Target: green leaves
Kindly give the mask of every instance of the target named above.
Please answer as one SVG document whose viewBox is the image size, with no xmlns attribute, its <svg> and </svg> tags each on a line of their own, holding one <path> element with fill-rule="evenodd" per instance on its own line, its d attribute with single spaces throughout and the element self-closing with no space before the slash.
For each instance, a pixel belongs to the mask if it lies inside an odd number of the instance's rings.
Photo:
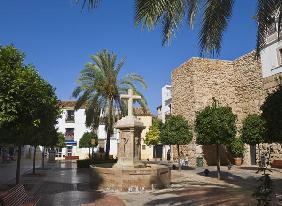
<svg viewBox="0 0 282 206">
<path fill-rule="evenodd" d="M 24 55 L 15 48 L 11 46 L 0 47 L 0 79 L 1 83 L 0 88 L 0 130 L 6 135 L 2 140 L 8 143 L 37 145 L 42 144 L 54 135 L 48 135 L 55 131 L 55 127 L 56 121 L 60 114 L 58 100 L 55 94 L 55 91 L 51 85 L 40 77 L 37 71 L 31 66 L 23 65 Z"/>
<path fill-rule="evenodd" d="M 266 123 L 260 115 L 254 114 L 253 115 L 249 115 L 243 122 L 243 125 L 241 133 L 241 137 L 244 143 L 251 145 L 255 145 L 261 143 L 262 143 L 265 141 L 266 129 L 265 130 Z"/>
<path fill-rule="evenodd" d="M 244 143 L 241 138 L 234 138 L 229 147 L 228 147 L 232 155 L 234 155 L 234 157 L 243 157 L 244 151 L 245 151 L 245 147 Z"/>
<path fill-rule="evenodd" d="M 161 132 L 163 125 L 161 121 L 161 120 L 154 118 L 153 117 L 152 124 L 152 125 L 149 130 L 146 134 L 145 136 L 144 143 L 147 145 L 155 145 L 159 144 L 161 140 L 160 137 Z"/>
<path fill-rule="evenodd" d="M 184 145 L 189 144 L 192 140 L 192 133 L 187 121 L 186 122 L 185 118 L 179 115 L 175 116 L 171 116 L 165 123 L 161 130 L 161 139 L 160 139 L 163 144 L 172 145 Z"/>
<path fill-rule="evenodd" d="M 98 139 L 97 135 L 93 134 L 95 133 L 86 132 L 86 134 L 85 132 L 79 142 L 79 147 L 82 148 L 88 148 L 92 147 L 91 140 L 91 139 L 95 139 L 96 141 L 96 147 L 98 143 Z"/>
<path fill-rule="evenodd" d="M 232 109 L 229 107 L 211 106 L 213 107 L 209 106 L 200 111 L 197 113 L 195 123 L 195 130 L 197 134 L 197 143 L 202 145 L 219 144 L 229 144 L 236 135 L 236 115 L 232 114 Z"/>
<path fill-rule="evenodd" d="M 262 117 L 265 119 L 266 123 L 266 142 L 282 142 L 282 126 L 281 128 L 282 122 L 282 86 L 280 85 L 277 89 L 277 90 L 272 93 L 268 95 L 264 103 L 261 107 L 262 113 Z"/>
</svg>

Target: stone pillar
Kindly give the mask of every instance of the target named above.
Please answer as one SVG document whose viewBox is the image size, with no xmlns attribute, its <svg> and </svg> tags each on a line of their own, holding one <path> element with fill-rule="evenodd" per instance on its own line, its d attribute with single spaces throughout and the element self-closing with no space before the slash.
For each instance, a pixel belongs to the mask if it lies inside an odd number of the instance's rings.
<svg viewBox="0 0 282 206">
<path fill-rule="evenodd" d="M 118 162 L 113 166 L 116 168 L 129 168 L 127 167 L 140 168 L 145 167 L 145 165 L 141 160 L 141 133 L 144 128 L 143 123 L 135 117 L 133 116 L 127 116 L 125 117 L 124 117 L 116 123 L 115 128 L 120 130 L 119 131 L 119 135 L 118 156 Z"/>
</svg>

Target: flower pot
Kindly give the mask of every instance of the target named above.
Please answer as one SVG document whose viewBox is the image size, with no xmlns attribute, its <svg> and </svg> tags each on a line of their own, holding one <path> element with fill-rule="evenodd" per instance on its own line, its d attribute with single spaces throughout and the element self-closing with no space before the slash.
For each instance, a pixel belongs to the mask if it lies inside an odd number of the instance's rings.
<svg viewBox="0 0 282 206">
<path fill-rule="evenodd" d="M 236 157 L 238 158 L 234 158 L 234 162 L 236 166 L 241 166 L 242 164 L 242 158 L 240 157 Z"/>
</svg>

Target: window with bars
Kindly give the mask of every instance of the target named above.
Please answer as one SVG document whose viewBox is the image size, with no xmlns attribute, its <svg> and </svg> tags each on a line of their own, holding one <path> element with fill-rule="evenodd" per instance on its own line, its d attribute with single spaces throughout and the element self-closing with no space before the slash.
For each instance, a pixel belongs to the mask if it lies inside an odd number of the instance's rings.
<svg viewBox="0 0 282 206">
<path fill-rule="evenodd" d="M 67 115 L 65 121 L 68 122 L 74 122 L 75 120 L 74 110 L 67 110 Z"/>
</svg>

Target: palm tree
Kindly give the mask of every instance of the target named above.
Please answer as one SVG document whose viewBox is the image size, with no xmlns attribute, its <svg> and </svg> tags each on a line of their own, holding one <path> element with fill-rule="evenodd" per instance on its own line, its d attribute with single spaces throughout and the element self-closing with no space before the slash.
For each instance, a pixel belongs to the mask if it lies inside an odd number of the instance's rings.
<svg viewBox="0 0 282 206">
<path fill-rule="evenodd" d="M 133 89 L 134 93 L 141 96 L 141 100 L 136 100 L 144 110 L 147 110 L 147 103 L 143 95 L 136 89 L 136 83 L 140 84 L 143 88 L 147 89 L 147 85 L 141 76 L 136 74 L 127 74 L 122 79 L 118 79 L 119 72 L 124 64 L 124 59 L 117 64 L 117 55 L 104 50 L 94 55 L 90 56 L 93 62 L 87 63 L 82 71 L 78 80 L 78 87 L 73 92 L 74 97 L 78 98 L 75 109 L 78 109 L 84 105 L 86 107 L 85 111 L 86 117 L 86 126 L 90 127 L 94 130 L 96 130 L 100 124 L 101 118 L 106 124 L 107 135 L 106 148 L 106 158 L 109 158 L 110 142 L 110 138 L 113 133 L 113 123 L 124 114 L 124 103 L 120 99 L 120 94 L 126 93 L 129 88 Z"/>
<path fill-rule="evenodd" d="M 201 55 L 207 54 L 210 55 L 219 54 L 221 49 L 221 45 L 223 34 L 227 26 L 232 15 L 233 7 L 235 0 L 135 0 L 136 4 L 135 21 L 136 25 L 141 25 L 151 30 L 161 23 L 163 31 L 163 38 L 162 43 L 164 44 L 168 43 L 175 34 L 182 22 L 186 20 L 190 26 L 192 29 L 196 18 L 197 17 L 202 16 L 201 29 L 199 36 L 199 43 L 201 51 Z M 282 24 L 281 25 L 282 17 L 282 0 L 257 0 L 257 10 L 255 19 L 258 21 L 257 42 L 257 55 L 265 44 L 265 40 L 268 30 L 273 24 L 275 21 L 275 13 L 278 20 L 278 33 L 280 33 Z M 83 5 L 87 4 L 89 8 L 96 7 L 100 0 L 76 0 L 83 2 Z M 243 1 L 237 1 L 241 3 Z"/>
</svg>

